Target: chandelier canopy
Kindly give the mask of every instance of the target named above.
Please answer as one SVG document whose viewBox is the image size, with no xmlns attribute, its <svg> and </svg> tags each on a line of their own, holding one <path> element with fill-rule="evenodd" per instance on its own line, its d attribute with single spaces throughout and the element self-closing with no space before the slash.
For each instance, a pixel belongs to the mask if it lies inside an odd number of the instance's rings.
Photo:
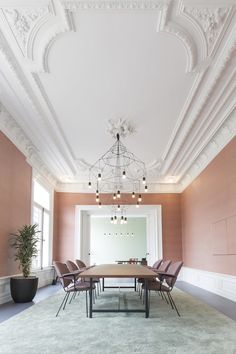
<svg viewBox="0 0 236 354">
<path fill-rule="evenodd" d="M 134 204 L 138 207 L 142 199 L 142 191 L 147 192 L 148 188 L 146 178 L 146 172 L 145 163 L 128 150 L 125 145 L 121 142 L 119 133 L 117 133 L 115 142 L 108 151 L 101 156 L 89 169 L 89 178 L 88 187 L 94 189 L 96 201 L 101 208 L 102 202 L 101 193 L 112 193 L 112 204 L 117 206 L 117 212 L 122 209 L 120 205 L 122 198 L 122 203 L 127 202 L 124 204 Z M 131 201 L 125 200 L 124 201 L 123 194 L 130 195 Z"/>
</svg>

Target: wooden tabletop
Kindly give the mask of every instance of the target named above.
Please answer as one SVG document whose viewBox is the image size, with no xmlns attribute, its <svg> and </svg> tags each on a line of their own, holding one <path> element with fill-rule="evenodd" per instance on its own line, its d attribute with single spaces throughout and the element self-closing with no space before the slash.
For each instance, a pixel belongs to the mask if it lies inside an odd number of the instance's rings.
<svg viewBox="0 0 236 354">
<path fill-rule="evenodd" d="M 157 274 L 148 268 L 142 265 L 134 264 L 105 264 L 101 265 L 98 265 L 90 268 L 86 270 L 79 275 L 82 277 L 87 277 L 94 278 L 92 277 L 105 278 L 152 278 L 157 276 Z"/>
</svg>

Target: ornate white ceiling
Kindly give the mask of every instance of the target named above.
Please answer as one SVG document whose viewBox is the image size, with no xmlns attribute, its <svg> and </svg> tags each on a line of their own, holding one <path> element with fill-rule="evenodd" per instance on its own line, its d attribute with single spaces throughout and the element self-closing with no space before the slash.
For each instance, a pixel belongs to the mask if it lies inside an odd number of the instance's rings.
<svg viewBox="0 0 236 354">
<path fill-rule="evenodd" d="M 51 182 L 58 191 L 87 191 L 87 165 L 91 164 L 112 145 L 114 139 L 107 133 L 109 119 L 122 118 L 129 119 L 135 124 L 137 132 L 123 141 L 127 147 L 145 162 L 148 168 L 149 192 L 180 192 L 199 174 L 236 133 L 236 0 L 181 0 L 92 1 L 38 0 L 0 0 L 0 128 L 27 157 L 28 162 Z"/>
</svg>

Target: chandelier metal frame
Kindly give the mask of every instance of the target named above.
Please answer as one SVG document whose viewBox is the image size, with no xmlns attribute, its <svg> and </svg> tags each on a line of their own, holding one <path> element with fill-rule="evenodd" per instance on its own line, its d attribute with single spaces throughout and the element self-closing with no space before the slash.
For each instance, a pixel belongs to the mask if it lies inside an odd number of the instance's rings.
<svg viewBox="0 0 236 354">
<path fill-rule="evenodd" d="M 123 204 L 124 200 L 120 197 L 124 194 L 131 194 L 132 203 L 129 200 L 127 204 L 134 204 L 135 201 L 138 207 L 142 199 L 141 191 L 147 192 L 148 190 L 146 178 L 146 170 L 145 163 L 128 150 L 125 145 L 121 142 L 119 132 L 116 135 L 116 141 L 107 152 L 102 155 L 89 169 L 89 178 L 88 187 L 96 189 L 96 201 L 101 208 L 102 202 L 100 195 L 102 193 L 112 193 L 113 204 L 119 209 L 121 198 Z"/>
</svg>

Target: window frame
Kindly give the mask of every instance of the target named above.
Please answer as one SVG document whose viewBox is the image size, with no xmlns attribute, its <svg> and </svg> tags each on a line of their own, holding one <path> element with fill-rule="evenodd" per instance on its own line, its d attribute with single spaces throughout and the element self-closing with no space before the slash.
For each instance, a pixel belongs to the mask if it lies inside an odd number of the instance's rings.
<svg viewBox="0 0 236 354">
<path fill-rule="evenodd" d="M 32 266 L 32 271 L 36 271 L 46 269 L 51 267 L 52 266 L 52 262 L 53 254 L 52 255 L 53 247 L 53 209 L 54 191 L 53 187 L 42 177 L 34 174 L 36 173 L 33 171 L 32 179 L 31 194 L 31 222 L 34 223 L 33 217 L 34 213 L 34 207 L 36 207 L 42 210 L 42 225 L 40 225 L 40 228 L 43 224 L 43 220 L 44 214 L 45 211 L 49 216 L 49 243 L 48 245 L 49 249 L 48 266 L 43 266 L 43 252 L 41 252 L 40 259 L 40 264 L 38 268 L 33 268 Z M 41 205 L 38 203 L 34 201 L 34 185 L 35 181 L 48 191 L 49 195 L 49 209 L 45 208 Z M 40 236 L 40 245 L 42 251 L 43 243 L 43 237 Z"/>
</svg>

